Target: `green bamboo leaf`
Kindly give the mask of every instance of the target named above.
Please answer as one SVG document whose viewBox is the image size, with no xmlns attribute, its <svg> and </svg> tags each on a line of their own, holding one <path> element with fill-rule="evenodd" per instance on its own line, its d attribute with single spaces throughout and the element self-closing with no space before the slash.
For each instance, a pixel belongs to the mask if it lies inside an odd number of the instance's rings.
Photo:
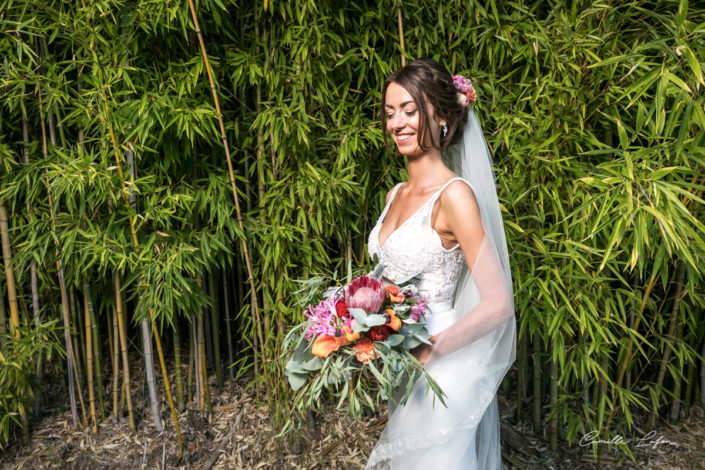
<svg viewBox="0 0 705 470">
<path fill-rule="evenodd" d="M 617 119 L 618 133 L 620 142 L 620 146 L 625 150 L 628 149 L 629 144 L 629 140 L 625 129 L 620 119 Z"/>
<path fill-rule="evenodd" d="M 687 44 L 682 44 L 684 45 L 679 46 L 679 50 L 682 52 L 686 59 L 697 82 L 705 86 L 705 82 L 703 79 L 703 75 L 700 63 L 693 52 Z"/>
<path fill-rule="evenodd" d="M 683 80 L 671 73 L 667 71 L 664 71 L 662 75 L 663 77 L 667 79 L 671 82 L 675 84 L 683 90 L 689 93 L 692 93 L 692 91 Z"/>
<path fill-rule="evenodd" d="M 650 176 L 651 180 L 660 180 L 660 179 L 678 169 L 680 168 L 676 166 L 670 166 L 672 167 L 667 167 L 661 168 L 652 172 Z"/>
</svg>

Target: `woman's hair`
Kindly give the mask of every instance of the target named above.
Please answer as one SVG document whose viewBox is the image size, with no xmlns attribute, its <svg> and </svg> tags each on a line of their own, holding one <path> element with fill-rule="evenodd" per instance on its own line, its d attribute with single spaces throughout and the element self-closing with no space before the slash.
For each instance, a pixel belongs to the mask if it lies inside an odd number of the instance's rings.
<svg viewBox="0 0 705 470">
<path fill-rule="evenodd" d="M 440 147 L 435 142 L 431 142 L 432 147 L 441 151 L 460 140 L 462 136 L 463 129 L 467 121 L 467 109 L 458 102 L 457 91 L 451 76 L 442 65 L 431 59 L 417 59 L 391 74 L 385 79 L 382 92 L 381 119 L 385 145 L 390 152 L 394 153 L 389 147 L 386 129 L 387 122 L 386 99 L 386 92 L 388 87 L 392 82 L 400 85 L 409 93 L 416 104 L 419 115 L 419 126 L 418 145 L 424 151 L 430 150 L 424 145 L 429 126 L 429 117 L 426 105 L 427 101 L 432 105 L 436 118 L 447 122 L 448 131 L 445 137 L 441 134 Z"/>
</svg>

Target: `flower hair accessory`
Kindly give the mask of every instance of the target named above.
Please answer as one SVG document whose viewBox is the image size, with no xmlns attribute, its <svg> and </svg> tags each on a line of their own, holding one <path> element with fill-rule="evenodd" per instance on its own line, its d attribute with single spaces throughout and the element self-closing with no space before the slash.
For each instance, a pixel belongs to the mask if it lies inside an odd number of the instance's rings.
<svg viewBox="0 0 705 470">
<path fill-rule="evenodd" d="M 467 107 L 470 103 L 475 103 L 476 99 L 476 92 L 473 86 L 471 81 L 467 78 L 461 75 L 453 76 L 453 80 L 457 93 L 458 102 L 464 107 Z"/>
</svg>

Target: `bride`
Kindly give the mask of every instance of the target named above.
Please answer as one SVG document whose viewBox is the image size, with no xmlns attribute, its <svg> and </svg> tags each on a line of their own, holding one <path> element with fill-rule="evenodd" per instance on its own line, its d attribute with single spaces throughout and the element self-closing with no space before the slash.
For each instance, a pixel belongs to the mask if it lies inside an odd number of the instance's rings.
<svg viewBox="0 0 705 470">
<path fill-rule="evenodd" d="M 420 346 L 413 352 L 446 394 L 446 408 L 427 391 L 424 379 L 418 380 L 406 405 L 395 406 L 390 402 L 388 423 L 367 462 L 366 469 L 502 469 L 496 390 L 515 357 L 516 330 L 507 247 L 489 152 L 471 104 L 475 98 L 471 83 L 462 76 L 451 77 L 443 67 L 433 60 L 421 59 L 410 63 L 386 78 L 382 95 L 382 123 L 407 162 L 408 181 L 397 184 L 387 194 L 385 207 L 369 236 L 368 248 L 370 256 L 378 255 L 385 277 L 392 281 L 417 274 L 413 281 L 428 298 L 426 320 L 432 344 Z"/>
</svg>

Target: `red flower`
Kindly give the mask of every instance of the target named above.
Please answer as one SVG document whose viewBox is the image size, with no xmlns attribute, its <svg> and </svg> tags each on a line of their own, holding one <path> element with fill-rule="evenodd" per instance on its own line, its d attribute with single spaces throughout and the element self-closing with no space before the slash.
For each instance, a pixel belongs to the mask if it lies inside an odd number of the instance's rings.
<svg viewBox="0 0 705 470">
<path fill-rule="evenodd" d="M 345 302 L 341 300 L 339 300 L 336 304 L 335 306 L 337 314 L 337 316 L 341 318 L 343 317 L 347 317 L 349 316 L 349 312 L 347 310 L 347 306 Z"/>
<path fill-rule="evenodd" d="M 385 325 L 373 326 L 375 327 L 370 328 L 369 333 L 370 338 L 374 341 L 382 341 L 388 337 L 390 333 L 389 328 Z"/>
</svg>

